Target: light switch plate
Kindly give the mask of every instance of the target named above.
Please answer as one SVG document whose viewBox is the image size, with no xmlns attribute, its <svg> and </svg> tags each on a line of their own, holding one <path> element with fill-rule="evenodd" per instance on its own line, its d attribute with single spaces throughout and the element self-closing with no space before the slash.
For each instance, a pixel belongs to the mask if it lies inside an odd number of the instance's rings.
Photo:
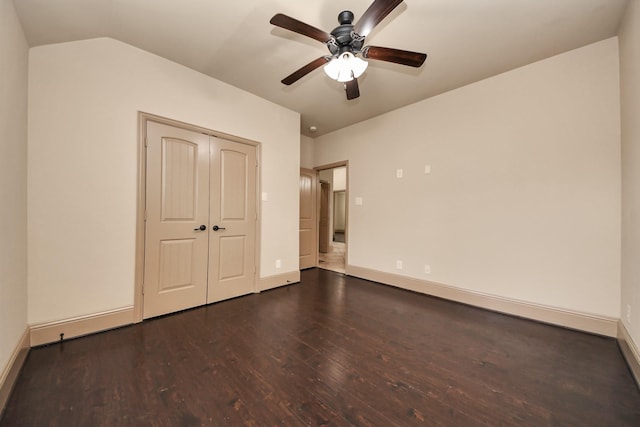
<svg viewBox="0 0 640 427">
<path fill-rule="evenodd" d="M 363 198 L 361 197 L 356 197 L 355 200 L 355 204 L 358 205 L 363 205 Z"/>
</svg>

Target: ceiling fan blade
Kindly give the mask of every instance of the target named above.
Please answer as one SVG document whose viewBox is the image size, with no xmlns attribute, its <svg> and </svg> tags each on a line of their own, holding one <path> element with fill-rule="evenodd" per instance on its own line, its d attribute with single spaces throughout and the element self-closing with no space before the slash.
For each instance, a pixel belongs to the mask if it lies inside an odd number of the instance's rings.
<svg viewBox="0 0 640 427">
<path fill-rule="evenodd" d="M 390 62 L 415 67 L 420 67 L 426 59 L 427 54 L 409 51 L 390 48 L 373 46 L 366 46 L 362 51 L 362 55 L 364 58 Z"/>
<path fill-rule="evenodd" d="M 283 79 L 281 82 L 286 85 L 290 85 L 292 84 L 312 71 L 327 63 L 328 61 L 326 57 L 320 57 L 302 67 Z"/>
<path fill-rule="evenodd" d="M 375 0 L 359 19 L 354 28 L 354 31 L 361 36 L 366 37 L 376 25 L 377 25 L 404 0 Z"/>
<path fill-rule="evenodd" d="M 271 18 L 270 23 L 274 25 L 291 31 L 314 39 L 319 41 L 325 43 L 331 39 L 331 34 L 300 21 L 283 14 L 278 13 Z"/>
<path fill-rule="evenodd" d="M 347 99 L 350 100 L 358 98 L 360 95 L 358 82 L 356 78 L 353 79 L 345 83 L 345 88 Z"/>
</svg>

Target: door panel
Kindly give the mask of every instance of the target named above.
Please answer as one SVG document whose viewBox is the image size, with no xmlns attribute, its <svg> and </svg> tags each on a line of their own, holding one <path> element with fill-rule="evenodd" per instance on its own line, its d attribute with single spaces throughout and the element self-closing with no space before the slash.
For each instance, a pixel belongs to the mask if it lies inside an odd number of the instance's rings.
<svg viewBox="0 0 640 427">
<path fill-rule="evenodd" d="M 211 153 L 210 208 L 210 224 L 220 227 L 217 231 L 213 231 L 210 225 L 209 260 L 209 278 L 207 302 L 214 302 L 255 292 L 255 240 L 257 215 L 256 204 L 256 147 L 212 137 Z"/>
<path fill-rule="evenodd" d="M 220 274 L 218 279 L 223 281 L 240 277 L 246 275 L 244 260 L 246 237 L 244 236 L 220 236 L 220 249 L 219 253 L 220 261 Z"/>
<path fill-rule="evenodd" d="M 162 221 L 174 221 L 195 220 L 197 204 L 198 171 L 198 144 L 184 140 L 167 137 L 162 137 L 161 142 L 162 168 L 161 172 L 162 180 L 161 194 L 162 200 Z"/>
<path fill-rule="evenodd" d="M 208 247 L 208 232 L 197 229 L 202 224 L 207 225 L 209 214 L 209 136 L 152 122 L 147 123 L 147 166 L 146 203 L 147 215 L 145 241 L 145 268 L 143 317 L 147 318 L 204 304 L 206 300 Z"/>
<path fill-rule="evenodd" d="M 180 240 L 165 240 L 160 242 L 160 257 L 159 286 L 158 292 L 163 293 L 169 291 L 173 291 L 194 286 L 193 285 L 192 269 L 194 254 L 195 244 L 195 239 L 184 239 Z"/>
<path fill-rule="evenodd" d="M 315 266 L 312 261 L 314 257 L 314 247 L 315 235 L 314 230 L 310 229 L 300 229 L 300 243 L 299 247 L 300 255 L 300 264 L 299 268 L 302 269 L 307 268 Z"/>
<path fill-rule="evenodd" d="M 246 204 L 248 196 L 247 180 L 248 170 L 248 159 L 246 153 L 230 150 L 220 150 L 220 170 L 225 172 L 221 175 L 220 190 L 220 214 L 221 220 L 246 220 L 248 213 Z"/>
<path fill-rule="evenodd" d="M 313 170 L 301 168 L 300 173 L 300 204 L 299 245 L 299 268 L 302 269 L 313 267 L 317 265 L 317 225 L 316 221 L 317 215 L 317 173 Z"/>
</svg>

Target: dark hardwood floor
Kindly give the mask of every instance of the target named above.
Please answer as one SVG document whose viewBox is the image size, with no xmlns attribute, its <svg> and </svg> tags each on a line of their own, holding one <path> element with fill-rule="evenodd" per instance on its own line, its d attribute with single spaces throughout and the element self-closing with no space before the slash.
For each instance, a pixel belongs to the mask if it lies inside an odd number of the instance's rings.
<svg viewBox="0 0 640 427">
<path fill-rule="evenodd" d="M 317 269 L 303 270 L 301 283 L 144 322 L 140 324 L 31 350 L 0 424 L 4 426 L 292 426 L 321 425 L 344 426 L 640 426 L 640 394 L 614 340 L 506 316 Z"/>
</svg>

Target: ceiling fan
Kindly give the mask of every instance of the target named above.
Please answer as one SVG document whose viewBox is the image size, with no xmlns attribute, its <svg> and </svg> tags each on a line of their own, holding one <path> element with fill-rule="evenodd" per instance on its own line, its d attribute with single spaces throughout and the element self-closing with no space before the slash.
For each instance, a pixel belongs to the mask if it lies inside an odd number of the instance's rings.
<svg viewBox="0 0 640 427">
<path fill-rule="evenodd" d="M 271 24 L 317 40 L 327 45 L 330 55 L 319 57 L 294 72 L 282 80 L 283 84 L 290 85 L 314 70 L 323 65 L 326 73 L 332 78 L 345 83 L 346 97 L 350 100 L 360 96 L 357 78 L 367 69 L 367 62 L 360 59 L 358 55 L 366 59 L 371 59 L 389 62 L 415 67 L 420 67 L 428 55 L 421 53 L 384 47 L 364 45 L 365 38 L 373 29 L 377 25 L 404 0 L 374 0 L 357 22 L 353 25 L 354 15 L 351 11 L 342 11 L 338 16 L 339 26 L 329 33 L 283 14 L 277 14 L 270 20 Z"/>
</svg>

